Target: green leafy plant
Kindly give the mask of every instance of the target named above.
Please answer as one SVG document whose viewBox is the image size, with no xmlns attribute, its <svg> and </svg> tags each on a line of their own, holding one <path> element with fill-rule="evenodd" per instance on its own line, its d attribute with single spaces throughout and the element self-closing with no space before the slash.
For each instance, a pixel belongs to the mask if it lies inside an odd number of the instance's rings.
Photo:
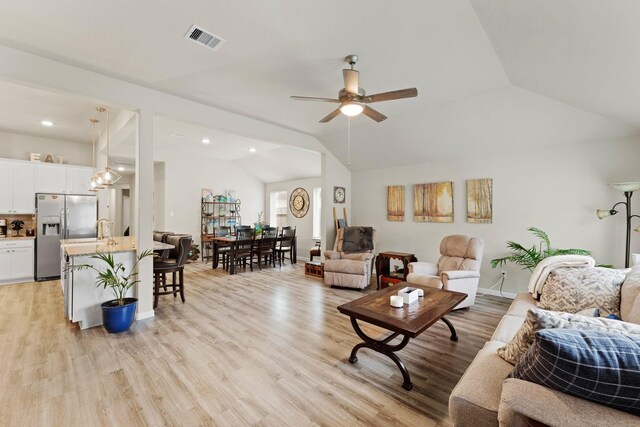
<svg viewBox="0 0 640 427">
<path fill-rule="evenodd" d="M 527 230 L 540 240 L 539 244 L 531 247 L 527 248 L 521 244 L 511 241 L 507 241 L 507 247 L 513 251 L 510 255 L 504 257 L 491 260 L 492 268 L 506 265 L 509 261 L 531 271 L 544 259 L 548 257 L 560 255 L 591 255 L 591 252 L 583 249 L 561 249 L 553 248 L 546 232 L 534 227 L 529 227 Z"/>
<path fill-rule="evenodd" d="M 135 269 L 141 260 L 149 256 L 153 256 L 153 251 L 147 250 L 137 256 L 135 263 L 128 274 L 122 262 L 116 262 L 112 253 L 97 253 L 90 258 L 100 260 L 107 266 L 104 270 L 99 269 L 92 265 L 86 264 L 69 267 L 69 270 L 94 270 L 98 275 L 96 281 L 96 285 L 105 289 L 109 288 L 113 293 L 120 306 L 124 304 L 124 300 L 127 293 L 133 286 L 141 281 L 137 279 L 138 273 Z"/>
</svg>

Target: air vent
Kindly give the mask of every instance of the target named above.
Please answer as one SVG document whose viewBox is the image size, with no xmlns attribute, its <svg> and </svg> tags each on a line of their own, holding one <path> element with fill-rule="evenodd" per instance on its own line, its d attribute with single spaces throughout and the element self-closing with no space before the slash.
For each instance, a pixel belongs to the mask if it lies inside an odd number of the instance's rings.
<svg viewBox="0 0 640 427">
<path fill-rule="evenodd" d="M 224 43 L 224 39 L 221 38 L 211 33 L 196 25 L 193 25 L 185 35 L 185 38 L 189 39 L 195 42 L 203 45 L 215 51 L 220 45 Z"/>
</svg>

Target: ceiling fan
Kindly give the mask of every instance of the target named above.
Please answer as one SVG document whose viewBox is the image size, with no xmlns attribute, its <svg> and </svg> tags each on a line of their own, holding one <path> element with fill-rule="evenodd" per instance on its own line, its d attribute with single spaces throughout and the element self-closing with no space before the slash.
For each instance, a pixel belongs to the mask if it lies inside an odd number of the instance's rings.
<svg viewBox="0 0 640 427">
<path fill-rule="evenodd" d="M 411 88 L 369 95 L 359 86 L 359 72 L 353 68 L 358 60 L 358 55 L 352 54 L 345 57 L 345 61 L 350 65 L 350 69 L 342 69 L 345 87 L 338 92 L 338 99 L 313 97 L 291 96 L 292 100 L 315 101 L 335 103 L 339 103 L 340 106 L 318 122 L 323 123 L 327 123 L 340 114 L 341 112 L 350 117 L 356 116 L 362 113 L 369 117 L 377 122 L 381 122 L 387 118 L 386 116 L 365 104 L 414 97 L 416 97 L 418 93 L 416 88 Z"/>
</svg>

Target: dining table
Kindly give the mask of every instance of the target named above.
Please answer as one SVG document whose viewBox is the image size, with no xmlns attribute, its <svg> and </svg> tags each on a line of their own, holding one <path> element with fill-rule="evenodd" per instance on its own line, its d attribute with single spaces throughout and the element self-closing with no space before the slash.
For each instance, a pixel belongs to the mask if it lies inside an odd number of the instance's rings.
<svg viewBox="0 0 640 427">
<path fill-rule="evenodd" d="M 254 239 L 243 239 L 239 240 L 234 236 L 224 236 L 216 237 L 208 236 L 206 241 L 212 243 L 213 247 L 213 257 L 212 268 L 216 270 L 219 266 L 219 249 L 222 247 L 230 247 L 230 252 L 231 260 L 229 270 L 229 274 L 232 275 L 236 273 L 235 264 L 235 250 L 238 243 L 243 244 L 249 243 Z M 294 236 L 292 244 L 292 253 L 291 260 L 292 264 L 297 264 L 297 236 Z M 281 235 L 276 238 L 276 242 L 281 242 L 283 238 Z M 257 240 L 261 239 L 261 235 L 254 238 Z"/>
</svg>

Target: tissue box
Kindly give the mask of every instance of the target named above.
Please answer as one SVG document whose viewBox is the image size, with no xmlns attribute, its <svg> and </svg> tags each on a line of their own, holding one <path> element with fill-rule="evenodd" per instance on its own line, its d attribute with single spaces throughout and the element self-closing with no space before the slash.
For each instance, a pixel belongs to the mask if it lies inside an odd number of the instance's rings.
<svg viewBox="0 0 640 427">
<path fill-rule="evenodd" d="M 400 296 L 403 298 L 404 304 L 411 304 L 418 301 L 419 297 L 417 288 L 406 287 L 398 291 L 398 296 Z"/>
</svg>

